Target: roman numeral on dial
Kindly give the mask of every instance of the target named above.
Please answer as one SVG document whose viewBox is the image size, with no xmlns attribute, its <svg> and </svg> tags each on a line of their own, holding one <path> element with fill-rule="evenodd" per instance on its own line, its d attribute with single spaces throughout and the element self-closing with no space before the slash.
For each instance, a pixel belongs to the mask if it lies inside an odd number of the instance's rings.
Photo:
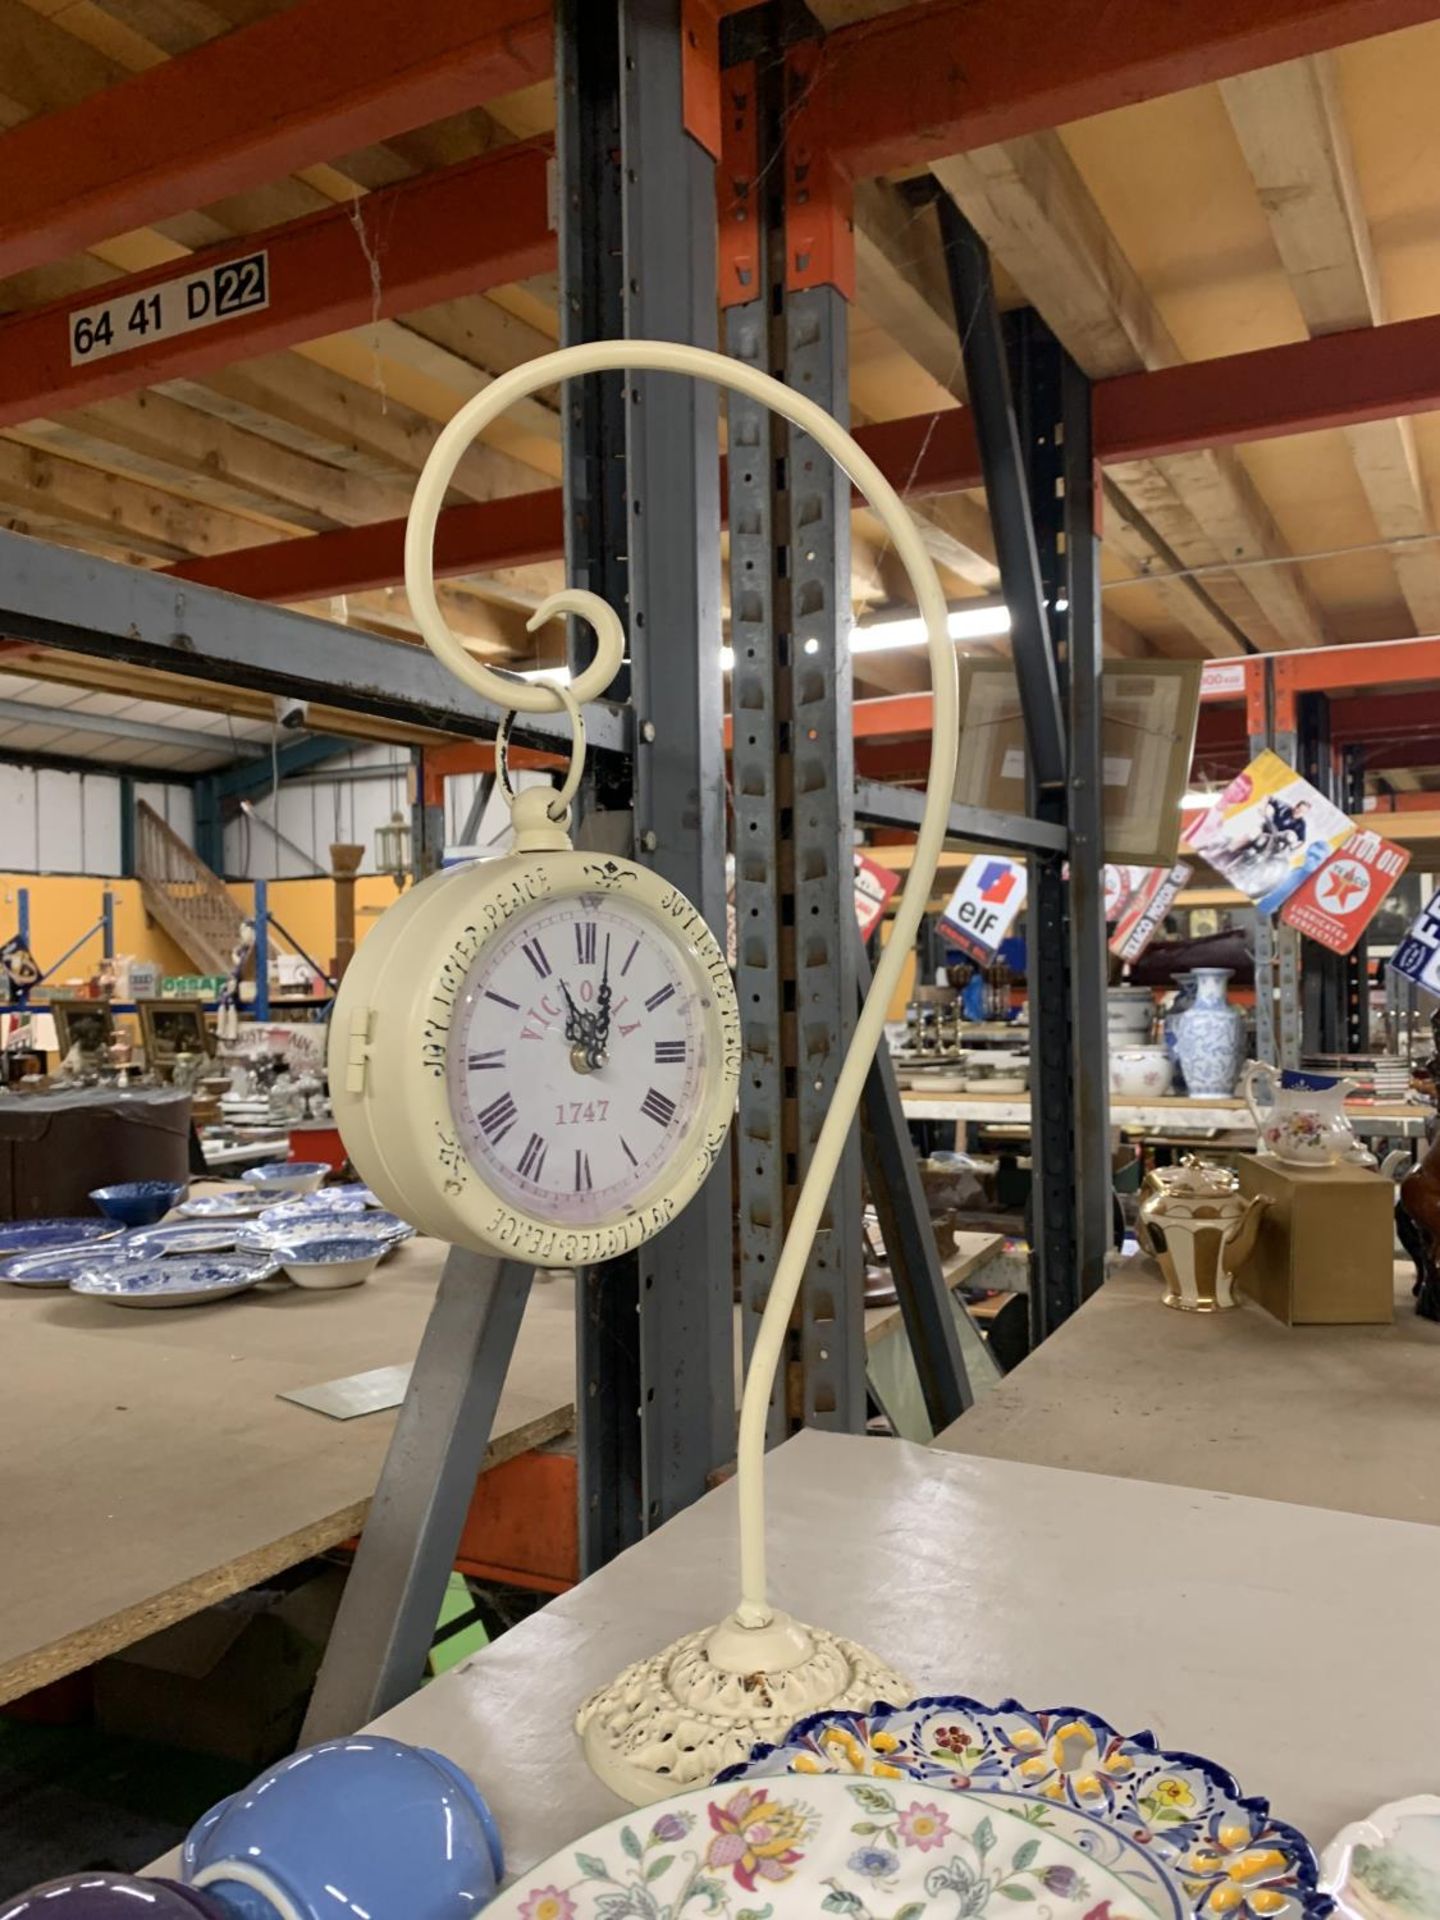
<svg viewBox="0 0 1440 1920">
<path fill-rule="evenodd" d="M 523 1177 L 538 1181 L 543 1169 L 547 1148 L 546 1143 L 540 1135 L 532 1133 L 525 1150 L 518 1163 L 518 1171 Z"/>
<path fill-rule="evenodd" d="M 669 1064 L 684 1063 L 687 1053 L 687 1044 L 684 1039 L 659 1041 L 654 1042 L 654 1059 L 656 1064 Z"/>
<path fill-rule="evenodd" d="M 472 1053 L 467 1058 L 467 1067 L 472 1072 L 502 1068 L 506 1051 L 502 1048 Z"/>
<path fill-rule="evenodd" d="M 507 1092 L 499 1097 L 478 1113 L 479 1126 L 492 1143 L 498 1144 L 513 1127 L 518 1117 L 517 1109 L 512 1096 Z"/>
<path fill-rule="evenodd" d="M 592 1190 L 592 1181 L 588 1154 L 578 1149 L 575 1152 L 574 1189 L 577 1192 Z"/>
<path fill-rule="evenodd" d="M 667 1127 L 673 1119 L 676 1109 L 676 1103 L 660 1092 L 650 1088 L 641 1104 L 641 1111 L 662 1127 Z"/>
<path fill-rule="evenodd" d="M 522 950 L 540 978 L 548 977 L 552 970 L 539 938 L 524 944 Z"/>
<path fill-rule="evenodd" d="M 593 964 L 596 957 L 597 926 L 595 921 L 574 922 L 574 928 L 577 952 L 577 961 L 581 964 Z"/>
<path fill-rule="evenodd" d="M 674 996 L 676 990 L 673 984 L 667 984 L 646 999 L 645 1003 L 646 1009 L 652 1013 L 667 1001 Z"/>
</svg>

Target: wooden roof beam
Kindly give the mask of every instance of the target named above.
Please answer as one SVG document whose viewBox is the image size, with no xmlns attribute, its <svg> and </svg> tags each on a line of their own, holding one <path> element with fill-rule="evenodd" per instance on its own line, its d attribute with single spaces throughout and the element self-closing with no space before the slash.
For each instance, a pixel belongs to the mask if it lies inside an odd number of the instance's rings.
<svg viewBox="0 0 1440 1920">
<path fill-rule="evenodd" d="M 1328 56 L 1282 64 L 1223 82 L 1221 92 L 1305 324 L 1312 336 L 1382 325 L 1387 317 L 1367 220 L 1356 181 L 1353 155 Z M 1435 530 L 1409 419 L 1358 424 L 1344 429 L 1355 466 L 1381 539 L 1409 539 Z M 1392 549 L 1392 564 L 1418 634 L 1440 632 L 1440 556 L 1433 545 Z"/>
<path fill-rule="evenodd" d="M 0 277 L 52 260 L 111 237 L 269 182 L 317 162 L 475 106 L 548 77 L 553 67 L 551 11 L 545 0 L 490 0 L 464 7 L 444 0 L 300 0 L 298 4 L 11 131 L 0 140 Z"/>
<path fill-rule="evenodd" d="M 321 338 L 541 272 L 555 263 L 556 241 L 547 221 L 548 143 L 524 143 L 257 233 L 251 233 L 41 308 L 28 309 L 0 321 L 0 426 L 16 424 L 174 379 L 194 379 L 242 360 Z M 232 315 L 192 331 L 154 336 L 147 295 L 166 301 L 183 317 L 187 295 L 177 281 L 264 254 L 264 268 L 250 266 L 245 288 L 269 290 L 264 304 L 238 305 Z M 108 303 L 119 348 L 75 362 L 75 316 L 101 302 Z M 13 134 L 0 141 L 0 181 L 4 181 L 4 153 Z"/>
<path fill-rule="evenodd" d="M 1182 357 L 1157 309 L 1109 229 L 1058 135 L 1046 133 L 938 161 L 932 172 L 1085 372 L 1097 380 L 1142 368 L 1174 366 Z M 1227 557 L 1284 558 L 1287 550 L 1253 484 L 1233 452 L 1206 450 L 1113 468 L 1109 477 L 1133 508 L 1121 537 L 1129 546 L 1151 526 L 1160 544 L 1187 565 L 1213 565 Z M 1325 631 L 1315 603 L 1293 567 L 1274 567 L 1210 577 L 1205 594 L 1184 581 L 1170 598 L 1202 645 L 1211 643 L 1215 607 L 1258 648 L 1321 644 Z"/>
<path fill-rule="evenodd" d="M 1096 8 L 1089 0 L 933 0 L 831 34 L 811 105 L 831 153 L 859 179 L 924 165 L 960 152 L 1045 131 L 1082 118 L 1434 19 L 1434 0 L 1184 0 Z"/>
</svg>

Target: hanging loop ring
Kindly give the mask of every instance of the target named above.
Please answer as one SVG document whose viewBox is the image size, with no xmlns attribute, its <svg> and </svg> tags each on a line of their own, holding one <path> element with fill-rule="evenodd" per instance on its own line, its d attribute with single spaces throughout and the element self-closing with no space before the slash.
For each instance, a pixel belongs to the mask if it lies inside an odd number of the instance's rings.
<svg viewBox="0 0 1440 1920">
<path fill-rule="evenodd" d="M 569 767 L 561 784 L 553 793 L 547 804 L 547 811 L 551 819 L 558 822 L 564 819 L 582 778 L 586 751 L 585 726 L 580 704 L 570 686 L 551 683 L 534 683 L 546 685 L 556 696 L 555 706 L 566 709 L 571 720 L 573 732 Z M 510 777 L 508 761 L 509 742 L 517 712 L 513 708 L 507 711 L 497 733 L 495 745 L 496 773 L 500 789 L 508 804 L 513 808 L 518 793 Z"/>
</svg>

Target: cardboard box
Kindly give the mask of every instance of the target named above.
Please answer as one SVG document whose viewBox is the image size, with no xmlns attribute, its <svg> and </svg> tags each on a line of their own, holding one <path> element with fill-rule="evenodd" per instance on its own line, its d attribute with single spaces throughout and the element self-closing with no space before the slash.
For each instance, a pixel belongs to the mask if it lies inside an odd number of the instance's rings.
<svg viewBox="0 0 1440 1920">
<path fill-rule="evenodd" d="M 329 1567 L 285 1591 L 272 1588 L 244 1591 L 154 1634 L 94 1667 L 96 1720 L 105 1731 L 232 1759 L 258 1769 L 294 1748 L 344 1584 L 344 1572 Z"/>
<path fill-rule="evenodd" d="M 1269 1198 L 1251 1255 L 1236 1275 L 1239 1289 L 1287 1325 L 1390 1323 L 1394 1306 L 1394 1186 L 1372 1170 L 1350 1165 L 1310 1169 L 1288 1167 L 1271 1157 L 1242 1155 L 1237 1163 L 1241 1192 Z"/>
</svg>

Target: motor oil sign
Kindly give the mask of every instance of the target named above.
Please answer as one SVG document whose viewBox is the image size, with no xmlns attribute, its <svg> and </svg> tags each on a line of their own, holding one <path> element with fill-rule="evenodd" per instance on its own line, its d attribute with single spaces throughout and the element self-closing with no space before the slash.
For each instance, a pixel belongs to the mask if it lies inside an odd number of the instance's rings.
<svg viewBox="0 0 1440 1920">
<path fill-rule="evenodd" d="M 1410 853 L 1372 830 L 1360 829 L 1351 834 L 1283 905 L 1281 920 L 1336 953 L 1350 953 L 1409 863 Z"/>
<path fill-rule="evenodd" d="M 1004 941 L 1026 900 L 1027 874 L 1025 864 L 999 857 L 982 856 L 972 859 L 941 917 L 942 930 L 966 951 L 985 962 L 992 958 Z"/>
<path fill-rule="evenodd" d="M 879 925 L 889 900 L 898 887 L 898 875 L 857 851 L 855 855 L 854 896 L 857 921 L 862 938 L 868 940 Z"/>
</svg>

